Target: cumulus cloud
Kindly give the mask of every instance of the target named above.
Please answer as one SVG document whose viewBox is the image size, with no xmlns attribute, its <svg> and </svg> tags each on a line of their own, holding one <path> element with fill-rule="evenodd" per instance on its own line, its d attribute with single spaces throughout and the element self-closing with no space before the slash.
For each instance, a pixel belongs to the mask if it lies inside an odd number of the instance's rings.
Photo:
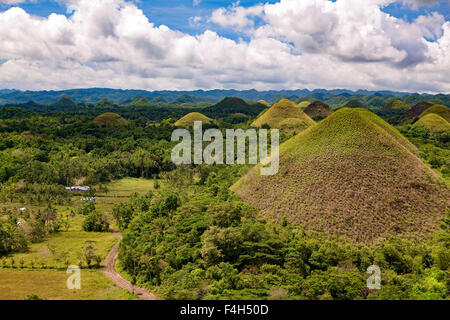
<svg viewBox="0 0 450 320">
<path fill-rule="evenodd" d="M 214 11 L 211 17 L 210 21 L 219 25 L 223 27 L 232 27 L 236 28 L 240 30 L 254 26 L 254 21 L 252 18 L 259 15 L 263 13 L 263 5 L 254 6 L 247 8 L 239 6 L 239 2 L 235 2 L 231 7 L 227 8 L 220 8 Z"/>
<path fill-rule="evenodd" d="M 450 23 L 437 13 L 421 17 L 411 23 L 393 17 L 379 10 L 387 1 L 369 0 L 362 3 L 356 0 L 339 0 L 335 2 L 324 0 L 282 0 L 278 3 L 259 5 L 247 8 L 236 5 L 216 11 L 209 19 L 224 28 L 233 28 L 249 35 L 249 41 L 227 39 L 208 29 L 195 37 L 163 26 L 156 26 L 135 4 L 121 0 L 69 0 L 68 7 L 72 10 L 70 16 L 51 14 L 48 18 L 34 17 L 17 6 L 0 13 L 0 47 L 0 86 L 6 88 L 31 89 L 55 89 L 89 87 L 133 88 L 154 90 L 167 89 L 181 90 L 223 88 L 250 89 L 312 88 L 387 89 L 418 91 L 450 91 L 447 72 L 450 68 Z M 263 25 L 255 26 L 254 18 L 262 19 Z M 202 18 L 192 18 L 192 23 L 199 23 Z"/>
</svg>

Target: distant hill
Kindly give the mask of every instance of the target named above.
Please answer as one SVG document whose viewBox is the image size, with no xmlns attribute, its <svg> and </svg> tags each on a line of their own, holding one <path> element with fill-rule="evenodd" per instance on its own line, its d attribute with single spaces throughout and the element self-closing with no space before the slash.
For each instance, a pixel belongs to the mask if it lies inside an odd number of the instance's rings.
<svg viewBox="0 0 450 320">
<path fill-rule="evenodd" d="M 129 103 L 128 106 L 136 106 L 140 107 L 147 106 L 151 106 L 152 104 L 149 100 L 143 97 L 139 97 L 141 98 L 138 98 Z"/>
<path fill-rule="evenodd" d="M 215 105 L 202 109 L 202 113 L 209 117 L 214 118 L 224 118 L 233 114 L 239 113 L 251 116 L 257 116 L 259 113 L 267 108 L 267 106 L 263 104 L 257 103 L 252 105 L 247 103 L 243 100 L 239 98 L 233 97 L 228 97 L 223 99 Z"/>
<path fill-rule="evenodd" d="M 112 102 L 109 100 L 105 98 L 102 99 L 96 103 L 95 104 L 96 107 L 103 108 L 109 108 L 117 106 Z"/>
<path fill-rule="evenodd" d="M 271 107 L 271 105 L 267 102 L 264 100 L 259 100 L 258 103 L 262 104 L 268 107 Z"/>
<path fill-rule="evenodd" d="M 100 88 L 90 88 L 88 89 L 74 89 L 58 91 L 30 91 L 8 90 L 0 90 L 0 100 L 3 105 L 25 103 L 32 100 L 40 104 L 49 104 L 54 103 L 63 97 L 67 96 L 77 103 L 95 103 L 104 98 L 109 100 L 116 104 L 127 104 L 140 97 L 145 98 L 154 103 L 188 103 L 195 104 L 200 101 L 211 103 L 216 103 L 226 97 L 238 97 L 244 100 L 254 100 L 252 101 L 264 100 L 270 102 L 275 102 L 286 97 L 292 99 L 303 98 L 314 99 L 323 101 L 330 105 L 340 105 L 353 97 L 360 99 L 371 96 L 388 97 L 404 97 L 411 96 L 411 93 L 402 92 L 380 91 L 372 91 L 362 90 L 354 91 L 342 89 L 332 90 L 317 89 L 313 90 L 302 89 L 294 90 L 270 90 L 266 91 L 248 90 L 226 90 L 166 91 L 129 90 Z M 450 95 L 417 95 L 425 100 L 435 98 L 441 104 L 445 104 L 450 103 Z"/>
<path fill-rule="evenodd" d="M 51 107 L 55 109 L 73 109 L 77 107 L 77 105 L 70 97 L 66 96 L 64 96 L 55 103 L 50 105 L 52 106 Z"/>
<path fill-rule="evenodd" d="M 433 113 L 429 113 L 419 119 L 414 125 L 416 127 L 424 127 L 430 131 L 432 132 L 445 131 L 450 130 L 450 126 L 449 122 L 437 114 Z"/>
<path fill-rule="evenodd" d="M 303 110 L 310 117 L 315 120 L 316 119 L 321 119 L 325 118 L 331 114 L 332 113 L 331 109 L 329 105 L 321 101 L 315 101 L 311 103 Z"/>
<path fill-rule="evenodd" d="M 383 120 L 366 109 L 353 109 L 345 108 L 334 113 L 318 124 L 292 138 L 280 146 L 280 172 L 273 176 L 260 176 L 260 165 L 256 166 L 238 181 L 232 188 L 244 201 L 257 208 L 262 216 L 280 221 L 286 220 L 292 224 L 298 224 L 308 229 L 345 237 L 355 243 L 369 245 L 380 242 L 391 236 L 421 237 L 430 230 L 437 229 L 444 210 L 449 203 L 449 191 L 442 187 L 440 178 L 415 155 L 416 148 L 395 129 Z"/>
<path fill-rule="evenodd" d="M 92 121 L 96 124 L 100 126 L 110 127 L 115 126 L 123 126 L 128 125 L 128 121 L 121 117 L 119 114 L 109 112 L 99 115 Z"/>
<path fill-rule="evenodd" d="M 424 111 L 420 116 L 420 118 L 421 118 L 428 114 L 433 113 L 438 115 L 445 119 L 446 121 L 450 121 L 450 110 L 448 107 L 441 105 L 433 105 L 433 106 Z"/>
<path fill-rule="evenodd" d="M 423 102 L 417 103 L 417 104 L 413 106 L 410 110 L 407 110 L 403 116 L 406 119 L 414 119 L 415 117 L 419 117 L 422 113 L 432 106 L 433 104 L 425 101 Z"/>
<path fill-rule="evenodd" d="M 353 99 L 347 102 L 342 106 L 345 108 L 367 108 L 367 107 L 364 103 L 357 99 Z"/>
<path fill-rule="evenodd" d="M 172 104 L 190 104 L 194 105 L 201 101 L 201 100 L 195 97 L 188 94 L 184 94 L 171 101 Z"/>
<path fill-rule="evenodd" d="M 183 117 L 176 122 L 175 121 L 175 126 L 184 127 L 189 127 L 193 126 L 195 121 L 200 121 L 204 124 L 209 124 L 213 122 L 212 119 L 211 119 L 204 115 L 198 112 L 192 112 Z"/>
<path fill-rule="evenodd" d="M 384 106 L 383 111 L 392 111 L 399 112 L 407 110 L 411 109 L 410 108 L 406 103 L 399 99 L 393 99 L 390 101 Z"/>
<path fill-rule="evenodd" d="M 315 124 L 315 122 L 299 108 L 298 108 L 296 104 L 289 100 L 284 99 L 274 104 L 270 109 L 269 109 L 257 118 L 251 125 L 255 127 L 261 127 L 265 125 L 269 126 L 271 128 L 275 128 L 284 130 L 286 134 L 294 133 L 298 133 Z"/>
<path fill-rule="evenodd" d="M 303 101 L 297 104 L 297 106 L 302 110 L 303 110 L 308 107 L 311 103 L 312 102 L 307 101 Z"/>
</svg>

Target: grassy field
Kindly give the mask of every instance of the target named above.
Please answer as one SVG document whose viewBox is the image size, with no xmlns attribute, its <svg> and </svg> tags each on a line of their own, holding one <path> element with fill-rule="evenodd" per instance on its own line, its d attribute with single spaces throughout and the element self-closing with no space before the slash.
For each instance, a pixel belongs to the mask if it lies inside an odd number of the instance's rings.
<svg viewBox="0 0 450 320">
<path fill-rule="evenodd" d="M 31 244 L 28 252 L 15 254 L 0 259 L 0 300 L 24 299 L 31 294 L 35 294 L 44 299 L 66 300 L 73 299 L 129 299 L 134 297 L 126 292 L 115 287 L 113 283 L 98 270 L 82 269 L 82 290 L 76 291 L 71 291 L 66 288 L 65 281 L 70 276 L 65 273 L 66 265 L 80 265 L 79 258 L 87 241 L 93 242 L 97 253 L 103 260 L 111 248 L 117 241 L 113 234 L 107 233 L 97 233 L 83 232 L 82 227 L 84 216 L 78 214 L 72 217 L 68 214 L 72 211 L 76 212 L 82 204 L 80 195 L 73 195 L 73 206 L 56 206 L 58 213 L 70 216 L 70 226 L 69 230 L 48 236 L 43 242 Z M 96 209 L 108 215 L 113 226 L 112 210 L 115 204 L 127 201 L 133 193 L 144 194 L 155 189 L 153 180 L 126 178 L 108 184 L 108 193 L 97 193 Z M 15 208 L 24 207 L 35 210 L 39 207 L 20 204 L 0 204 L 0 207 Z"/>
<path fill-rule="evenodd" d="M 33 260 L 36 267 L 40 267 L 43 262 L 46 268 L 65 268 L 66 264 L 66 259 L 72 265 L 79 265 L 78 257 L 87 241 L 92 241 L 97 251 L 97 255 L 101 255 L 102 261 L 116 241 L 114 235 L 107 233 L 91 233 L 80 231 L 70 231 L 68 232 L 63 232 L 49 236 L 44 242 L 32 244 L 28 252 L 16 254 L 12 256 L 15 260 L 17 266 L 19 266 L 21 260 L 25 261 L 24 266 L 31 268 Z"/>
<path fill-rule="evenodd" d="M 36 295 L 42 299 L 51 300 L 123 300 L 138 299 L 126 291 L 118 288 L 107 278 L 100 271 L 92 270 L 82 270 L 81 275 L 81 290 L 69 290 L 65 284 L 69 276 L 65 271 L 51 270 L 18 270 L 0 269 L 0 300 L 21 300 L 25 299 L 30 295 Z"/>
</svg>

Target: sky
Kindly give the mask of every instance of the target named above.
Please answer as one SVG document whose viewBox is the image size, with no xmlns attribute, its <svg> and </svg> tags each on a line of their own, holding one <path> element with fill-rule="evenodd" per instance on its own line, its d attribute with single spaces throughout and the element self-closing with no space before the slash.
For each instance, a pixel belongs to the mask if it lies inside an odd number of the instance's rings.
<svg viewBox="0 0 450 320">
<path fill-rule="evenodd" d="M 0 0 L 0 89 L 45 90 L 98 87 L 129 89 L 164 90 L 223 89 L 301 89 L 305 88 L 386 90 L 439 93 L 450 93 L 450 29 L 450 1 L 424 0 L 292 0 L 267 1 L 247 0 L 236 1 L 186 0 Z"/>
</svg>

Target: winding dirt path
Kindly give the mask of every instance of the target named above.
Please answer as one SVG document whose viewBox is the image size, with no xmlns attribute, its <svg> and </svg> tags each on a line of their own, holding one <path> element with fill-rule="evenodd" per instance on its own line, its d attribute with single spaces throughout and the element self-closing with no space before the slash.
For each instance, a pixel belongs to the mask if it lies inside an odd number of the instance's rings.
<svg viewBox="0 0 450 320">
<path fill-rule="evenodd" d="M 127 290 L 132 293 L 136 295 L 143 300 L 157 300 L 157 296 L 143 288 L 136 286 L 132 285 L 129 281 L 123 278 L 117 271 L 115 267 L 118 256 L 118 249 L 122 236 L 117 230 L 110 228 L 110 232 L 113 233 L 118 240 L 111 250 L 108 254 L 103 263 L 104 267 L 102 269 L 103 274 L 113 281 L 119 288 Z"/>
</svg>

